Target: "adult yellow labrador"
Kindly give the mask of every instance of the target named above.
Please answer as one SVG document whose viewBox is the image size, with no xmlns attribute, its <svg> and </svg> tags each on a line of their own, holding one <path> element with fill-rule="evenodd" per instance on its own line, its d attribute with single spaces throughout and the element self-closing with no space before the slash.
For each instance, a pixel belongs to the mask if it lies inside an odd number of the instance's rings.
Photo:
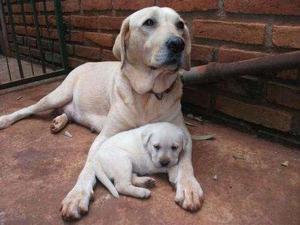
<svg viewBox="0 0 300 225">
<path fill-rule="evenodd" d="M 104 141 L 114 134 L 150 123 L 163 121 L 170 122 L 183 128 L 189 138 L 187 146 L 180 157 L 179 165 L 168 173 L 170 181 L 176 185 L 176 192 L 175 201 L 187 210 L 195 211 L 201 207 L 203 192 L 200 185 L 194 176 L 191 159 L 192 151 L 192 143 L 189 133 L 185 126 L 181 109 L 182 84 L 179 77 L 179 69 L 190 69 L 190 59 L 191 43 L 188 29 L 183 20 L 175 11 L 169 8 L 149 7 L 135 12 L 123 21 L 120 33 L 115 42 L 112 52 L 121 62 L 109 62 L 87 63 L 78 67 L 71 72 L 59 87 L 35 104 L 8 115 L 0 117 L 0 128 L 4 128 L 27 116 L 51 109 L 62 109 L 63 114 L 55 118 L 51 127 L 53 133 L 61 130 L 67 123 L 71 119 L 100 133 L 90 148 L 85 166 L 81 172 L 75 185 L 62 202 L 61 214 L 65 218 L 79 218 L 88 211 L 89 202 L 93 192 L 93 187 L 96 181 L 95 175 L 92 165 L 93 157 Z"/>
</svg>

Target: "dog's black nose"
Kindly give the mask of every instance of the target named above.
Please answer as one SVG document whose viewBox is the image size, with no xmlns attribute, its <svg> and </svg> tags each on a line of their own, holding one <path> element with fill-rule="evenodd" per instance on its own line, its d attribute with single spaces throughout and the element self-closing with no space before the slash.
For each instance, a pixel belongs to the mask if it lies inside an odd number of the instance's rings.
<svg viewBox="0 0 300 225">
<path fill-rule="evenodd" d="M 179 53 L 183 51 L 185 46 L 184 40 L 182 38 L 175 36 L 173 36 L 169 38 L 166 43 L 167 48 L 170 50 L 174 53 Z"/>
<path fill-rule="evenodd" d="M 164 160 L 160 160 L 160 163 L 162 167 L 166 167 L 169 163 L 170 161 L 167 159 L 162 159 Z"/>
</svg>

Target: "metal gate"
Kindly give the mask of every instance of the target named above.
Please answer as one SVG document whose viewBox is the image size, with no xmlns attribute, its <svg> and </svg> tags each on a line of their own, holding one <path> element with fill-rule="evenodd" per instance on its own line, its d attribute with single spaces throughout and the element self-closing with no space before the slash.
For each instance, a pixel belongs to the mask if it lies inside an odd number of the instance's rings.
<svg viewBox="0 0 300 225">
<path fill-rule="evenodd" d="M 61 2 L 60 0 L 49 1 L 43 0 L 0 0 L 0 80 L 0 89 L 7 88 L 48 78 L 68 73 L 67 54 L 65 44 L 65 25 L 63 21 Z"/>
</svg>

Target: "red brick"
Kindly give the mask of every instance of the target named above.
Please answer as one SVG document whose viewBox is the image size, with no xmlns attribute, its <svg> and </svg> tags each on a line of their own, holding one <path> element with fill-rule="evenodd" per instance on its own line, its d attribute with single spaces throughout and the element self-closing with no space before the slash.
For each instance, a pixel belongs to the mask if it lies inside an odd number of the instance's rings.
<svg viewBox="0 0 300 225">
<path fill-rule="evenodd" d="M 70 37 L 66 39 L 69 41 L 78 42 L 83 42 L 84 38 L 84 34 L 85 33 L 81 32 L 73 31 L 75 32 L 71 32 L 69 36 Z"/>
<path fill-rule="evenodd" d="M 159 2 L 159 6 L 163 6 L 172 8 L 178 11 L 188 12 L 193 11 L 204 11 L 216 9 L 218 8 L 218 1 L 216 0 L 160 0 Z"/>
<path fill-rule="evenodd" d="M 71 25 L 76 28 L 91 29 L 97 29 L 98 27 L 98 21 L 97 23 L 98 17 L 96 16 L 88 16 L 72 15 L 70 21 Z"/>
<path fill-rule="evenodd" d="M 54 1 L 46 1 L 45 4 L 46 7 L 45 8 L 47 12 L 55 11 L 54 10 Z M 43 2 L 37 2 L 35 5 L 37 11 L 43 12 L 44 10 L 44 6 Z"/>
<path fill-rule="evenodd" d="M 195 87 L 191 87 L 185 86 L 183 90 L 183 102 L 192 104 L 193 105 L 202 107 L 207 109 L 211 107 L 211 93 L 209 90 L 209 88 L 205 88 L 203 87 L 200 89 Z"/>
<path fill-rule="evenodd" d="M 106 47 L 112 47 L 114 43 L 114 36 L 111 34 L 104 33 L 90 32 L 85 32 L 84 35 L 84 39 L 87 40 L 88 40 L 98 45 Z"/>
<path fill-rule="evenodd" d="M 137 1 L 127 0 L 114 0 L 113 3 L 113 7 L 114 9 L 123 10 L 136 10 L 147 7 L 152 6 L 156 3 L 155 2 L 154 0 L 141 0 Z"/>
<path fill-rule="evenodd" d="M 112 1 L 110 0 L 82 0 L 81 2 L 81 6 L 83 10 L 105 10 L 112 9 Z"/>
<path fill-rule="evenodd" d="M 263 44 L 264 38 L 265 24 L 257 23 L 252 23 L 232 22 L 226 21 L 204 20 L 193 20 L 193 33 L 195 37 L 228 41 L 247 44 Z"/>
<path fill-rule="evenodd" d="M 16 35 L 17 34 L 24 35 L 35 36 L 36 34 L 36 29 L 33 27 L 26 26 L 28 27 L 25 30 L 25 26 L 15 26 Z"/>
<path fill-rule="evenodd" d="M 229 12 L 238 13 L 264 14 L 290 15 L 300 15 L 300 1 L 298 0 L 292 0 L 288 1 L 282 0 L 224 0 L 224 5 L 225 11 Z"/>
<path fill-rule="evenodd" d="M 300 109 L 300 87 L 297 88 L 297 87 L 285 85 L 278 83 L 272 83 L 274 82 L 267 84 L 267 100 L 274 103 L 286 106 L 292 108 L 296 109 Z"/>
<path fill-rule="evenodd" d="M 100 48 L 91 47 L 78 45 L 75 45 L 75 55 L 82 57 L 84 57 L 90 59 L 100 60 L 100 56 L 101 50 Z"/>
<path fill-rule="evenodd" d="M 15 30 L 16 34 L 26 35 L 24 34 L 26 34 L 25 27 L 23 26 L 15 26 Z"/>
<path fill-rule="evenodd" d="M 196 60 L 205 63 L 212 61 L 212 56 L 214 48 L 211 46 L 202 45 L 198 45 L 194 44 L 193 46 L 192 44 L 191 56 L 192 60 Z"/>
<path fill-rule="evenodd" d="M 273 43 L 274 45 L 279 47 L 296 48 L 300 49 L 300 26 L 274 26 L 273 29 Z"/>
<path fill-rule="evenodd" d="M 65 13 L 71 12 L 75 12 L 80 11 L 80 7 L 79 2 L 78 0 L 66 0 L 61 3 L 62 5 L 62 11 Z"/>
<path fill-rule="evenodd" d="M 104 61 L 118 61 L 113 54 L 111 50 L 107 50 L 105 48 L 102 52 L 101 57 L 103 62 Z"/>
<path fill-rule="evenodd" d="M 74 68 L 80 65 L 85 63 L 86 61 L 81 59 L 70 57 L 68 57 L 68 62 L 70 67 L 73 68 Z"/>
<path fill-rule="evenodd" d="M 19 4 L 13 4 L 12 6 L 12 10 L 13 14 L 17 13 L 21 13 L 21 5 Z M 32 7 L 29 3 L 25 3 L 24 6 L 24 12 L 32 12 Z M 7 12 L 7 7 L 4 7 L 5 12 Z"/>
<path fill-rule="evenodd" d="M 232 93 L 236 95 L 242 96 L 252 100 L 255 100 L 257 102 L 261 102 L 264 97 L 265 93 L 264 84 L 259 78 L 253 76 L 245 75 L 247 76 L 237 77 L 239 78 L 225 80 L 218 83 L 218 87 L 223 91 Z"/>
<path fill-rule="evenodd" d="M 99 16 L 97 21 L 98 27 L 98 29 L 109 30 L 119 30 L 121 26 L 122 22 L 124 19 L 124 17 L 120 17 L 104 16 Z"/>
<path fill-rule="evenodd" d="M 276 77 L 283 80 L 291 80 L 295 81 L 299 79 L 298 78 L 300 79 L 300 70 L 298 69 L 293 69 L 291 70 L 287 70 L 281 71 L 277 73 Z"/>
<path fill-rule="evenodd" d="M 223 96 L 216 96 L 216 104 L 215 108 L 219 111 L 231 116 L 250 122 L 264 126 L 270 128 L 272 128 L 286 132 L 291 131 L 293 124 L 293 115 L 289 112 L 278 109 L 268 107 L 260 105 L 256 105 L 243 102 L 238 100 Z"/>
<path fill-rule="evenodd" d="M 51 29 L 47 30 L 47 28 L 40 28 L 40 33 L 42 37 L 52 39 L 58 39 L 58 30 L 56 29 Z"/>
<path fill-rule="evenodd" d="M 267 53 L 253 51 L 249 51 L 237 49 L 232 48 L 220 47 L 219 52 L 219 56 L 218 61 L 224 63 L 238 61 L 254 58 L 262 57 L 268 55 Z"/>
</svg>

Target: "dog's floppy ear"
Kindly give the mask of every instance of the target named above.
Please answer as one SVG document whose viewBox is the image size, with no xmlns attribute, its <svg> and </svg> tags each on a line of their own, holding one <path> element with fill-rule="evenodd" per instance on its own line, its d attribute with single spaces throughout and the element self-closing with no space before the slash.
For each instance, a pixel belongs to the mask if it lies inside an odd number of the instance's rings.
<svg viewBox="0 0 300 225">
<path fill-rule="evenodd" d="M 189 140 L 188 141 L 188 137 L 186 133 L 182 131 L 182 146 L 183 150 L 186 150 L 187 145 Z"/>
<path fill-rule="evenodd" d="M 185 41 L 185 46 L 183 60 L 183 69 L 188 70 L 190 70 L 191 64 L 191 40 L 189 31 L 187 25 L 184 25 L 184 30 L 183 37 Z"/>
<path fill-rule="evenodd" d="M 143 130 L 141 134 L 142 138 L 142 142 L 145 149 L 146 148 L 152 136 L 152 129 L 148 128 L 147 128 Z"/>
<path fill-rule="evenodd" d="M 129 18 L 126 18 L 122 23 L 122 25 L 120 31 L 120 32 L 117 37 L 114 44 L 113 49 L 113 53 L 116 58 L 121 61 L 122 68 L 123 66 L 125 61 L 126 53 L 126 48 L 125 43 L 126 35 L 129 31 Z"/>
</svg>

